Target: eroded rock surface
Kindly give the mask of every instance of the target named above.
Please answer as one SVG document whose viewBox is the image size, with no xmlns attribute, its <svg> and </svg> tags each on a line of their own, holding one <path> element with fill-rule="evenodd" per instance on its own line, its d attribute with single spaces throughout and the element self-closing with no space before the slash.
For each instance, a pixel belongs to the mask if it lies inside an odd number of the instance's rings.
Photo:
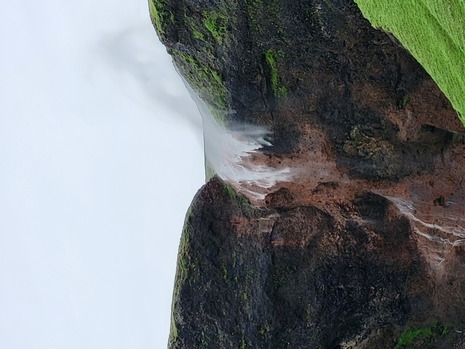
<svg viewBox="0 0 465 349">
<path fill-rule="evenodd" d="M 464 348 L 465 300 L 465 137 L 464 128 L 445 97 L 426 73 L 399 44 L 388 35 L 372 28 L 351 0 L 259 1 L 150 0 L 152 19 L 162 41 L 167 47 L 181 73 L 208 106 L 212 115 L 228 130 L 236 132 L 246 125 L 269 128 L 272 133 L 261 149 L 245 156 L 238 164 L 248 169 L 269 168 L 291 174 L 271 186 L 264 186 L 258 181 L 212 178 L 198 193 L 187 216 L 180 249 L 173 305 L 173 320 L 169 348 L 397 348 Z"/>
</svg>

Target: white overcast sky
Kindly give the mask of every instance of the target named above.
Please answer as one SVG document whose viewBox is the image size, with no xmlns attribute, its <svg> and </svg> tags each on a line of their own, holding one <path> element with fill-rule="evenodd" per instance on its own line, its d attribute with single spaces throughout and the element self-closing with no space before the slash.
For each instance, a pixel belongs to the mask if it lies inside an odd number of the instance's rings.
<svg viewBox="0 0 465 349">
<path fill-rule="evenodd" d="M 0 348 L 11 349 L 120 349 L 165 348 L 168 336 L 171 299 L 178 243 L 187 207 L 204 180 L 201 129 L 196 109 L 151 26 L 146 0 L 90 0 L 74 1 L 52 0 L 0 0 Z"/>
</svg>

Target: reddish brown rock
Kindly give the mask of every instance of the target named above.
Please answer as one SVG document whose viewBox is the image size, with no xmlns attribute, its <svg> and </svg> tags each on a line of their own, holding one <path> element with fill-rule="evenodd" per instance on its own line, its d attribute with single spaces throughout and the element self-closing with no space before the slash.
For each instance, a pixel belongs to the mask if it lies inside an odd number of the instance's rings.
<svg viewBox="0 0 465 349">
<path fill-rule="evenodd" d="M 462 348 L 465 325 L 465 183 L 465 154 L 464 129 L 447 100 L 420 65 L 386 34 L 372 29 L 351 0 L 255 1 L 152 0 L 159 12 L 154 21 L 180 72 L 227 127 L 234 129 L 245 124 L 268 126 L 273 132 L 271 144 L 244 160 L 249 168 L 264 166 L 278 170 L 290 168 L 292 176 L 270 188 L 239 181 L 227 184 L 215 176 L 199 191 L 187 216 L 180 249 L 173 305 L 173 317 L 170 348 L 329 348 Z M 412 338 L 408 345 L 399 345 L 407 337 Z"/>
</svg>

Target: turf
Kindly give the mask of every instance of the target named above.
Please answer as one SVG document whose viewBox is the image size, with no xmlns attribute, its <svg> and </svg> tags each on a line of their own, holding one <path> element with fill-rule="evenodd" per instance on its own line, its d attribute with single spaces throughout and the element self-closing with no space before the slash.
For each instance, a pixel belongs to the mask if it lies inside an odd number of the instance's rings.
<svg viewBox="0 0 465 349">
<path fill-rule="evenodd" d="M 465 0 L 355 0 L 364 15 L 374 27 L 382 29 L 393 34 L 424 68 L 436 82 L 447 97 L 465 125 Z"/>
</svg>

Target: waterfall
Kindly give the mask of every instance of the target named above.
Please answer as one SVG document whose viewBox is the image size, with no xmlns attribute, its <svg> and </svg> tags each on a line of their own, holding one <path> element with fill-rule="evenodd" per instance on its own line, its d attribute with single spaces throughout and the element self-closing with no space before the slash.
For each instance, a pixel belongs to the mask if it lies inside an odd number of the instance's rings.
<svg viewBox="0 0 465 349">
<path fill-rule="evenodd" d="M 219 177 L 229 183 L 238 191 L 249 197 L 252 201 L 263 200 L 265 196 L 277 183 L 291 180 L 291 171 L 289 167 L 277 168 L 266 163 L 266 156 L 260 151 L 264 146 L 272 147 L 272 131 L 267 127 L 245 124 L 230 126 L 221 125 L 213 116 L 207 105 L 203 102 L 187 83 L 185 83 L 202 116 L 206 166 L 211 168 Z"/>
</svg>

